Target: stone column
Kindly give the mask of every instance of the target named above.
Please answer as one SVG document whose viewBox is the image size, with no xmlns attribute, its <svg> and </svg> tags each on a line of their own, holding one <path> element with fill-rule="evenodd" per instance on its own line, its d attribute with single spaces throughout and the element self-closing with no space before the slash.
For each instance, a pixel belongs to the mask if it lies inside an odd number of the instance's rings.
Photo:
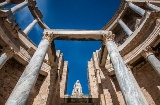
<svg viewBox="0 0 160 105">
<path fill-rule="evenodd" d="M 160 7 L 159 7 L 148 2 L 146 2 L 147 6 L 152 10 L 156 11 L 160 11 Z"/>
<path fill-rule="evenodd" d="M 129 36 L 133 33 L 124 22 L 120 19 L 118 22 L 119 24 L 128 36 Z"/>
<path fill-rule="evenodd" d="M 7 47 L 5 48 L 4 49 L 2 53 L 1 52 L 0 61 L 0 70 L 6 62 L 7 61 L 12 57 L 14 53 L 12 49 L 8 47 Z"/>
<path fill-rule="evenodd" d="M 115 69 L 115 74 L 116 76 L 120 87 L 126 103 L 128 105 L 148 105 L 145 100 L 144 100 L 142 95 L 139 91 L 136 85 L 133 80 L 133 77 L 131 77 L 125 64 L 121 56 L 118 51 L 118 49 L 114 41 L 113 42 L 114 38 L 114 34 L 113 36 L 111 32 L 109 35 L 105 35 L 104 37 L 104 41 L 105 41 L 108 52 L 111 59 L 111 61 L 113 65 L 114 71 Z"/>
<path fill-rule="evenodd" d="M 148 47 L 145 47 L 147 48 L 142 51 L 142 55 L 148 62 L 149 60 L 149 62 L 156 72 L 160 75 L 160 62 L 155 56 L 153 53 L 152 49 L 149 45 Z"/>
<path fill-rule="evenodd" d="M 10 0 L 6 0 L 5 2 L 0 3 L 0 8 L 1 8 L 9 4 L 10 2 Z"/>
<path fill-rule="evenodd" d="M 31 31 L 38 21 L 37 19 L 34 19 L 32 23 L 30 23 L 24 31 L 25 34 L 28 35 L 30 31 Z"/>
<path fill-rule="evenodd" d="M 27 6 L 27 3 L 29 3 L 25 1 L 11 8 L 12 13 L 15 14 L 17 12 L 21 10 L 26 6 Z"/>
<path fill-rule="evenodd" d="M 145 12 L 146 11 L 141 8 L 137 6 L 130 2 L 128 2 L 128 6 L 137 13 L 141 16 L 144 16 Z"/>
<path fill-rule="evenodd" d="M 10 96 L 7 101 L 5 105 L 26 105 L 26 102 L 28 98 L 30 92 L 34 86 L 36 82 L 37 78 L 39 74 L 40 69 L 42 65 L 44 58 L 48 49 L 49 45 L 53 38 L 53 35 L 51 34 L 45 34 L 36 51 L 31 59 L 29 63 L 26 67 L 23 73 L 17 83 Z"/>
<path fill-rule="evenodd" d="M 134 77 L 134 76 L 131 69 L 132 69 L 132 66 L 128 65 L 127 64 L 127 69 L 128 67 L 130 78 L 131 76 L 134 82 L 137 87 L 138 90 L 142 97 L 146 104 L 147 102 L 147 101 L 144 96 L 142 91 L 141 90 L 141 89 L 138 84 L 135 78 Z"/>
</svg>

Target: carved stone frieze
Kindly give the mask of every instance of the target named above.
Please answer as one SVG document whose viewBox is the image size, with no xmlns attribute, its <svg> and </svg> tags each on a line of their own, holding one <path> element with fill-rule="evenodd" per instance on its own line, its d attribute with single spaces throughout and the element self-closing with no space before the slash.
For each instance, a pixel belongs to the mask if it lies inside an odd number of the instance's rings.
<svg viewBox="0 0 160 105">
<path fill-rule="evenodd" d="M 50 41 L 51 42 L 52 42 L 54 37 L 53 33 L 49 33 L 48 32 L 44 33 L 43 39 L 46 39 Z"/>
<path fill-rule="evenodd" d="M 116 35 L 112 34 L 111 30 L 108 34 L 109 35 L 103 35 L 103 37 L 102 41 L 103 39 L 102 44 L 105 45 L 107 41 L 114 41 L 115 36 Z"/>
</svg>

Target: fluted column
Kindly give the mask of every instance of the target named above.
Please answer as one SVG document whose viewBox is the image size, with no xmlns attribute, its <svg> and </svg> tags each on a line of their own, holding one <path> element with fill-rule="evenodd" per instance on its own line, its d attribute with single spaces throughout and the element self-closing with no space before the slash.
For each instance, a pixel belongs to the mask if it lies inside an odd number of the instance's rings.
<svg viewBox="0 0 160 105">
<path fill-rule="evenodd" d="M 114 41 L 113 42 L 114 38 L 114 34 L 113 36 L 111 32 L 109 35 L 105 35 L 104 38 L 104 43 L 106 43 L 106 46 L 113 65 L 114 71 L 115 69 L 115 74 L 116 76 L 120 87 L 126 103 L 128 105 L 149 105 L 144 100 L 142 95 L 137 88 L 136 84 L 134 82 L 133 77 L 131 77 L 127 68 L 121 56 L 118 51 L 118 49 Z"/>
<path fill-rule="evenodd" d="M 149 45 L 148 47 L 145 47 L 147 48 L 142 51 L 142 56 L 149 62 L 156 72 L 160 75 L 160 61 L 157 59 L 153 53 L 152 49 Z"/>
<path fill-rule="evenodd" d="M 12 57 L 14 53 L 12 49 L 8 47 L 4 48 L 4 49 L 1 54 L 0 57 L 0 70 L 6 62 L 7 61 Z"/>
<path fill-rule="evenodd" d="M 147 6 L 152 10 L 156 11 L 160 11 L 160 7 L 159 7 L 148 2 L 146 2 Z"/>
<path fill-rule="evenodd" d="M 17 12 L 21 10 L 26 6 L 27 6 L 27 3 L 29 3 L 25 1 L 11 8 L 12 13 L 15 14 Z"/>
<path fill-rule="evenodd" d="M 145 12 L 146 11 L 141 8 L 137 6 L 130 2 L 128 2 L 128 6 L 137 13 L 142 16 L 144 16 Z"/>
<path fill-rule="evenodd" d="M 125 23 L 120 19 L 118 22 L 119 24 L 128 36 L 129 36 L 133 33 Z"/>
<path fill-rule="evenodd" d="M 38 21 L 37 19 L 34 19 L 33 22 L 28 25 L 24 31 L 25 34 L 28 35 L 30 31 L 31 31 Z"/>
<path fill-rule="evenodd" d="M 26 102 L 28 98 L 29 94 L 31 90 L 34 86 L 36 82 L 41 67 L 45 56 L 51 41 L 52 41 L 53 37 L 53 35 L 49 34 L 45 34 L 36 51 L 31 59 L 29 63 L 26 67 L 23 73 L 17 83 L 10 96 L 7 101 L 5 105 L 26 105 Z"/>
<path fill-rule="evenodd" d="M 0 3 L 0 8 L 1 8 L 9 4 L 10 2 L 10 0 L 6 0 L 5 2 Z"/>
</svg>

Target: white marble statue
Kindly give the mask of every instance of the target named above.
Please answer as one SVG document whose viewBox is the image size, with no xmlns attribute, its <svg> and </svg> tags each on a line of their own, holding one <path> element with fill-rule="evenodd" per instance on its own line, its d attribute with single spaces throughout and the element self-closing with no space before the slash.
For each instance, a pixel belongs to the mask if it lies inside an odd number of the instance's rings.
<svg viewBox="0 0 160 105">
<path fill-rule="evenodd" d="M 83 93 L 82 92 L 82 88 L 79 80 L 77 80 L 76 83 L 75 83 L 73 88 L 74 88 L 72 92 L 72 95 L 82 95 Z"/>
</svg>

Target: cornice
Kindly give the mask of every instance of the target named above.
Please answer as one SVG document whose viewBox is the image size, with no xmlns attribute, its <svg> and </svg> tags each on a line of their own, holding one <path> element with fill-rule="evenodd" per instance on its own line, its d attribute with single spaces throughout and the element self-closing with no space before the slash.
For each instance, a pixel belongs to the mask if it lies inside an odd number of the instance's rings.
<svg viewBox="0 0 160 105">
<path fill-rule="evenodd" d="M 141 55 L 141 52 L 154 42 L 154 39 L 155 41 L 158 36 L 159 36 L 160 30 L 160 20 L 158 20 L 160 19 L 156 20 L 156 25 L 154 29 L 151 34 L 147 37 L 147 39 L 142 42 L 144 43 L 142 43 L 134 49 L 124 56 L 123 57 L 126 63 L 131 62 L 131 60 L 132 60 L 139 55 Z"/>
<path fill-rule="evenodd" d="M 126 0 L 122 0 L 118 9 L 114 15 L 111 19 L 102 29 L 103 30 L 107 30 L 111 31 L 116 24 L 117 24 L 118 20 L 122 17 L 125 12 L 126 6 L 127 8 L 125 1 Z"/>
</svg>

